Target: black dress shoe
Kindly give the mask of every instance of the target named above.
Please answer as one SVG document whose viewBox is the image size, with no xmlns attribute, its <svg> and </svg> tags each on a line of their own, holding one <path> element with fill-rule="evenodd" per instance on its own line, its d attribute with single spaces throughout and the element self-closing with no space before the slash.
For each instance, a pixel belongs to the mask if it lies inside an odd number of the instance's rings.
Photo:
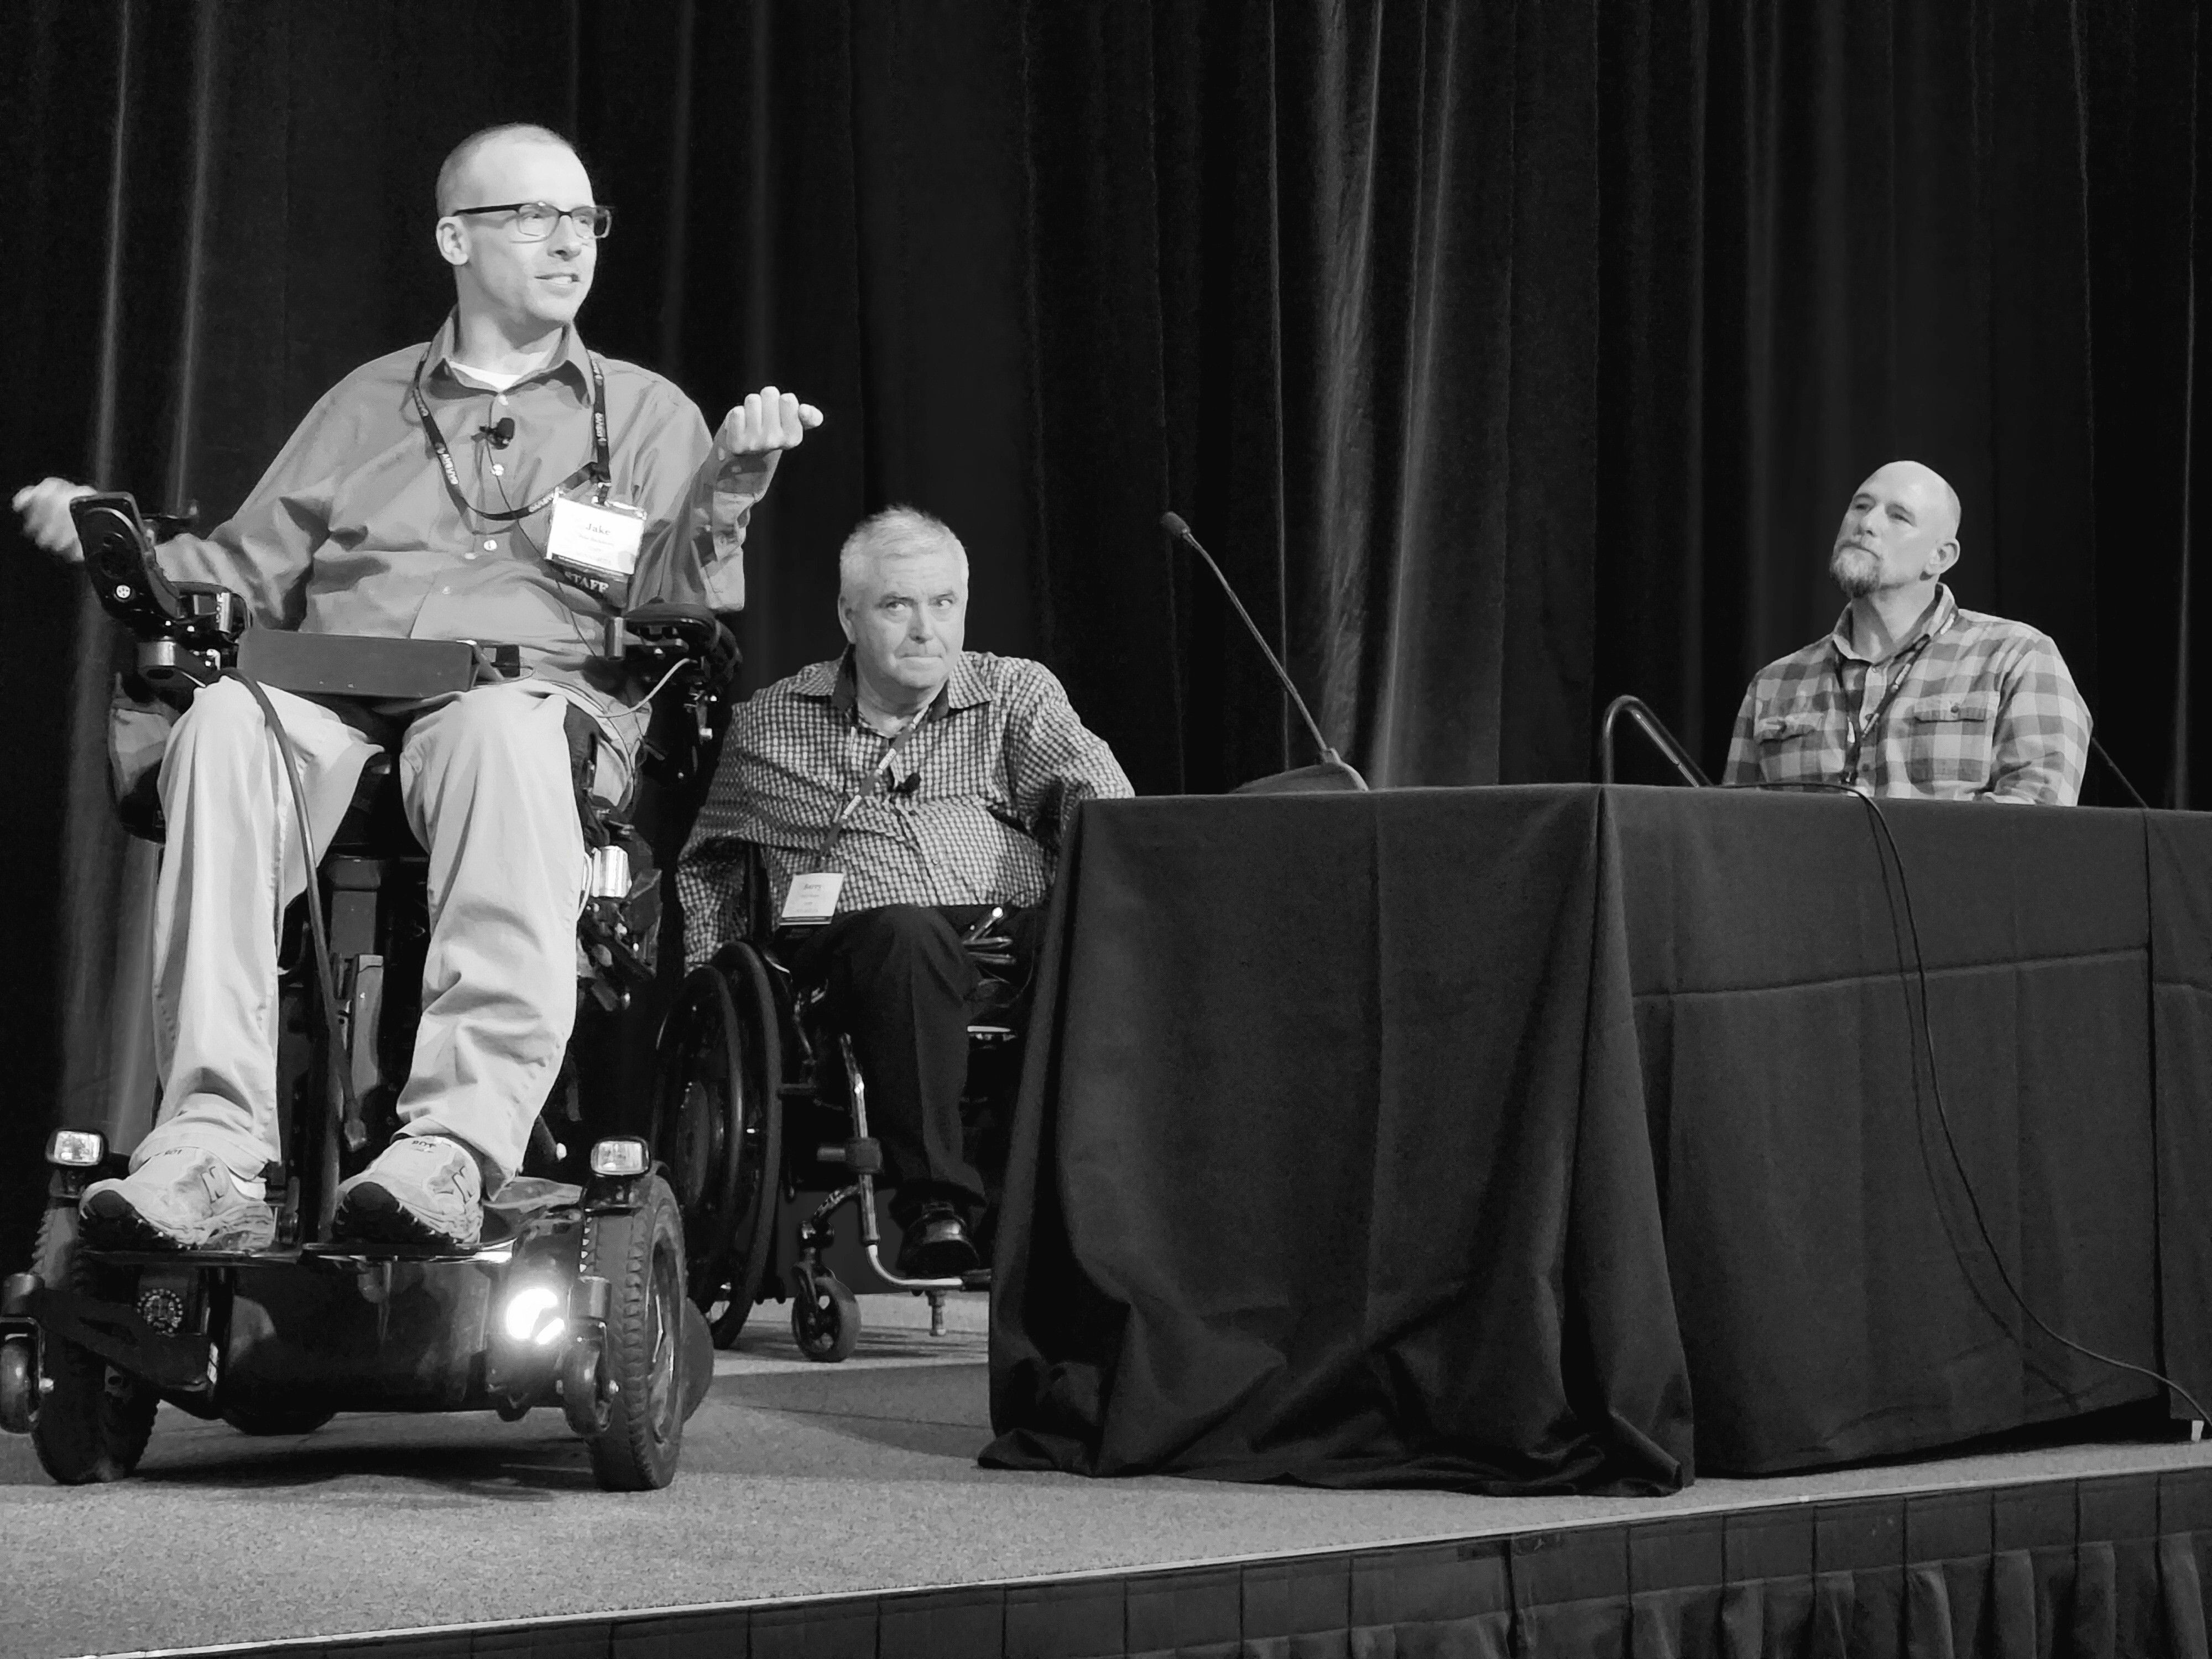
<svg viewBox="0 0 2212 1659">
<path fill-rule="evenodd" d="M 896 1264 L 896 1273 L 902 1278 L 929 1279 L 955 1279 L 980 1267 L 980 1259 L 963 1220 L 952 1205 L 942 1201 L 927 1204 L 909 1224 L 904 1227 Z"/>
</svg>

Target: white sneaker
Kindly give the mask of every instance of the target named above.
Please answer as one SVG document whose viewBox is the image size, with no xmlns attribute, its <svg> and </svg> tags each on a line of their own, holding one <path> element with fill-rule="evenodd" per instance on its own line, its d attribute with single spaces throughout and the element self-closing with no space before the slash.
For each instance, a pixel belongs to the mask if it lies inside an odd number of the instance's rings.
<svg viewBox="0 0 2212 1659">
<path fill-rule="evenodd" d="M 340 1186 L 333 1225 L 333 1239 L 458 1250 L 473 1249 L 480 1240 L 482 1226 L 482 1177 L 474 1155 L 463 1144 L 441 1134 L 398 1135 L 370 1166 Z"/>
<path fill-rule="evenodd" d="M 97 1181 L 84 1191 L 79 1206 L 88 1242 L 99 1248 L 258 1252 L 273 1244 L 276 1218 L 265 1200 L 244 1193 L 224 1161 L 213 1153 L 186 1146 L 158 1152 L 124 1178 Z"/>
</svg>

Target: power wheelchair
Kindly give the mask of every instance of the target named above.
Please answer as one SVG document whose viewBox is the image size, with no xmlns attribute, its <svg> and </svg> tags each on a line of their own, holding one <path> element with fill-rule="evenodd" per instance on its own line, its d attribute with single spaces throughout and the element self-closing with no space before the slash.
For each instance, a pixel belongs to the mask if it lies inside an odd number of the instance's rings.
<svg viewBox="0 0 2212 1659">
<path fill-rule="evenodd" d="M 446 1254 L 331 1242 L 337 1187 L 387 1141 L 410 1060 L 428 924 L 424 853 L 406 827 L 390 759 L 371 767 L 289 929 L 279 992 L 283 1158 L 264 1170 L 277 1224 L 274 1248 L 258 1254 L 95 1249 L 79 1237 L 78 1200 L 88 1182 L 125 1169 L 97 1133 L 62 1129 L 50 1139 L 51 1186 L 31 1270 L 0 1282 L 0 1428 L 28 1434 L 48 1474 L 64 1485 L 126 1477 L 144 1452 L 159 1401 L 255 1434 L 305 1434 L 341 1411 L 494 1410 L 507 1420 L 557 1402 L 606 1489 L 656 1489 L 674 1477 L 684 1424 L 712 1381 L 710 1337 L 687 1291 L 682 1215 L 644 1139 L 618 1134 L 597 1140 L 582 1159 L 557 1139 L 578 1118 L 569 1067 L 534 1128 L 524 1172 L 486 1198 L 484 1237 L 475 1249 Z M 283 661 L 288 641 L 244 628 L 243 605 L 225 589 L 167 583 L 153 560 L 154 539 L 127 495 L 84 498 L 72 506 L 95 592 L 137 638 L 138 690 L 181 708 L 199 683 Z M 581 994 L 614 1009 L 653 981 L 659 890 L 634 828 L 579 787 L 592 880 L 579 931 Z M 735 643 L 711 612 L 658 605 L 627 614 L 611 631 L 611 654 L 678 695 L 657 703 L 646 768 L 680 777 L 736 667 Z M 464 689 L 501 672 L 499 651 L 458 642 L 316 638 L 317 672 L 382 680 L 376 696 Z M 119 804 L 128 828 L 159 838 L 151 775 Z M 352 644 L 354 668 L 333 672 L 330 654 Z"/>
<path fill-rule="evenodd" d="M 891 1268 L 899 1242 L 896 1224 L 880 1209 L 882 1150 L 869 1131 L 867 1084 L 849 1039 L 828 1017 L 819 989 L 801 987 L 788 961 L 793 932 L 774 922 L 760 849 L 748 847 L 739 873 L 744 933 L 686 977 L 662 1026 L 653 1097 L 652 1135 L 682 1211 L 692 1299 L 709 1316 L 715 1346 L 732 1346 L 757 1302 L 790 1300 L 793 1336 L 805 1358 L 835 1364 L 852 1355 L 861 1330 L 857 1292 L 907 1291 L 929 1299 L 932 1334 L 943 1336 L 947 1295 L 990 1288 L 988 1265 L 958 1278 L 906 1279 Z M 1016 962 L 992 909 L 962 939 L 982 980 L 969 1006 L 969 1070 L 962 1108 L 971 1158 L 993 1189 L 1001 1171 L 1023 1047 Z M 854 1208 L 858 1238 L 840 1237 L 832 1219 L 847 1205 Z"/>
</svg>

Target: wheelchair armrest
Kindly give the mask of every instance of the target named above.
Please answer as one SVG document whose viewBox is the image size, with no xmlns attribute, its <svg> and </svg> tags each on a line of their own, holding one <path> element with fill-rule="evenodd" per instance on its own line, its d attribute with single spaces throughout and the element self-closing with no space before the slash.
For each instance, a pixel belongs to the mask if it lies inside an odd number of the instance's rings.
<svg viewBox="0 0 2212 1659">
<path fill-rule="evenodd" d="M 160 568 L 154 552 L 155 540 L 132 496 L 121 491 L 79 496 L 69 508 L 84 551 L 86 571 L 101 605 L 147 647 L 170 647 L 140 665 L 149 678 L 159 678 L 161 667 L 173 666 L 176 653 L 211 653 L 226 663 L 246 623 L 244 602 L 227 589 L 208 584 L 173 583 Z"/>
<path fill-rule="evenodd" d="M 671 603 L 655 603 L 629 611 L 622 617 L 624 660 L 640 672 L 659 674 L 680 660 L 697 661 L 708 688 L 716 690 L 727 682 L 742 659 L 734 635 L 713 611 L 703 607 Z"/>
</svg>

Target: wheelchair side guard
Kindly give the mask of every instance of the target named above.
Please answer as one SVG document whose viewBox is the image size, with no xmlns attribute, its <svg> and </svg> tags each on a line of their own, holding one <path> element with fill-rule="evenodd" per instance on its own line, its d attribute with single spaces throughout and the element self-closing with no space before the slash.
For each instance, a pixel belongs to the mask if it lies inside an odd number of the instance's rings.
<svg viewBox="0 0 2212 1659">
<path fill-rule="evenodd" d="M 143 1291 L 136 1305 L 105 1301 L 42 1283 L 28 1273 L 10 1276 L 7 1327 L 27 1324 L 49 1339 L 67 1341 L 145 1381 L 166 1395 L 205 1399 L 212 1394 L 218 1371 L 219 1353 L 204 1329 L 182 1329 L 186 1304 L 176 1291 L 162 1287 L 154 1310 L 162 1313 L 175 1305 L 179 1326 L 165 1330 L 149 1322 L 145 1310 L 153 1291 Z M 204 1320 L 209 1297 L 200 1298 L 201 1319 Z"/>
<path fill-rule="evenodd" d="M 573 790 L 588 860 L 586 900 L 579 921 L 579 941 L 588 970 L 587 988 L 609 1012 L 621 1012 L 636 993 L 653 984 L 660 919 L 659 877 L 649 847 L 628 818 L 628 801 L 612 804 L 593 793 L 599 746 L 603 740 L 597 720 L 572 703 L 563 715 Z"/>
</svg>

